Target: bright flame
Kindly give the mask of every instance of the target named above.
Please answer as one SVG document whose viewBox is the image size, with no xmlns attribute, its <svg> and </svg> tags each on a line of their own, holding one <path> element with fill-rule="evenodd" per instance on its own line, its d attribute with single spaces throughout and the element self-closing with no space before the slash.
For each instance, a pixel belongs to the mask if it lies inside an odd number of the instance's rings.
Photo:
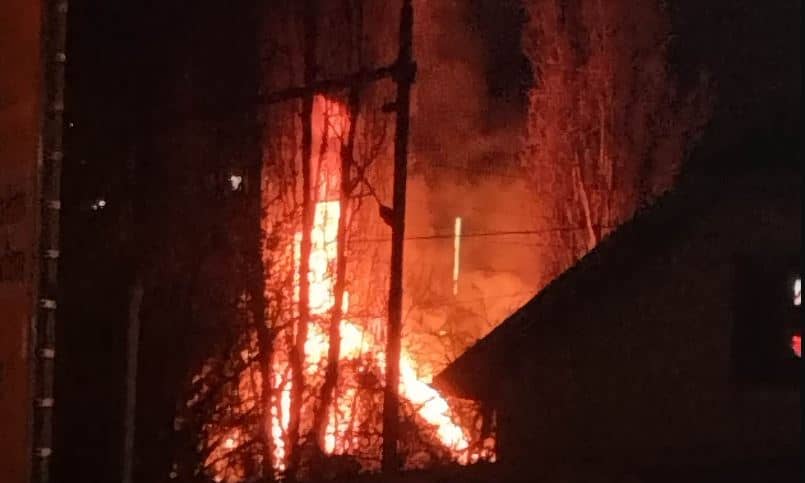
<svg viewBox="0 0 805 483">
<path fill-rule="evenodd" d="M 793 290 L 793 302 L 795 306 L 801 306 L 801 278 L 797 277 L 794 283 Z"/>
<path fill-rule="evenodd" d="M 334 281 L 331 274 L 330 261 L 335 259 L 337 248 L 337 227 L 340 214 L 340 205 L 338 201 L 329 201 L 316 204 L 314 219 L 314 227 L 311 233 L 311 253 L 309 262 L 310 270 L 308 275 L 309 291 L 309 307 L 312 315 L 319 315 L 327 313 L 333 306 L 335 301 L 333 290 Z M 301 253 L 300 249 L 302 237 L 301 233 L 297 233 L 294 238 L 295 242 L 294 255 L 297 268 Z M 299 292 L 299 275 L 295 276 L 294 298 L 298 302 Z"/>
<path fill-rule="evenodd" d="M 323 201 L 316 205 L 311 241 L 310 272 L 308 276 L 310 287 L 310 314 L 317 315 L 326 313 L 335 305 L 334 282 L 330 267 L 337 254 L 337 227 L 340 214 L 340 205 L 338 201 Z M 418 408 L 418 414 L 437 429 L 437 435 L 442 444 L 456 452 L 465 451 L 469 445 L 467 436 L 462 428 L 452 420 L 446 400 L 417 374 L 417 364 L 407 351 L 402 350 L 400 364 L 400 394 Z M 378 367 L 385 371 L 385 353 L 379 349 L 383 345 L 370 333 L 351 321 L 342 320 L 340 326 L 341 345 L 340 352 L 342 360 L 356 359 L 363 354 L 374 353 Z M 316 324 L 311 324 L 305 347 L 305 355 L 308 373 L 315 373 L 321 368 L 329 347 L 328 338 Z M 343 427 L 336 427 L 332 416 L 325 434 L 325 449 L 332 453 L 335 449 L 337 439 L 346 437 Z M 353 409 L 345 405 L 338 408 L 346 417 L 341 419 L 349 420 Z M 299 233 L 294 237 L 297 242 L 295 253 L 298 267 L 301 237 Z M 344 293 L 343 313 L 347 314 L 349 296 Z M 282 434 L 287 427 L 287 421 L 283 421 L 282 428 L 275 429 L 275 434 Z M 283 401 L 283 412 L 287 414 L 289 407 L 289 402 Z M 297 285 L 295 291 L 297 298 L 299 289 Z"/>
<path fill-rule="evenodd" d="M 454 451 L 462 451 L 468 448 L 468 440 L 463 429 L 451 419 L 449 406 L 439 393 L 420 378 L 417 374 L 415 362 L 407 351 L 403 350 L 400 363 L 400 394 L 418 408 L 418 414 L 429 423 L 437 428 L 437 435 L 442 444 Z M 341 340 L 341 359 L 354 359 L 374 349 L 374 353 L 379 367 L 385 370 L 385 354 L 375 349 L 380 346 L 373 336 L 351 322 L 344 320 L 340 324 Z M 327 338 L 315 325 L 312 330 L 305 346 L 306 358 L 311 365 L 317 364 L 326 356 L 329 346 Z M 346 436 L 336 429 L 331 422 L 327 429 L 326 434 L 329 439 L 328 452 L 333 452 L 336 436 Z M 339 407 L 343 414 L 352 415 L 351 407 Z"/>
<path fill-rule="evenodd" d="M 335 303 L 334 276 L 338 245 L 338 223 L 341 216 L 339 158 L 341 145 L 350 127 L 345 108 L 340 104 L 317 96 L 314 105 L 314 145 L 326 148 L 318 151 L 312 167 L 313 178 L 316 182 L 312 194 L 316 200 L 311 238 L 311 249 L 308 274 L 299 274 L 302 233 L 295 233 L 290 249 L 294 259 L 293 300 L 298 303 L 301 283 L 308 283 L 310 320 L 304 322 L 308 324 L 308 335 L 304 345 L 304 366 L 311 389 L 320 383 L 325 366 L 329 347 L 329 338 L 323 328 Z M 423 374 L 415 358 L 405 349 L 401 350 L 399 390 L 401 397 L 410 402 L 420 417 L 434 428 L 435 436 L 460 464 L 474 463 L 480 459 L 494 461 L 494 440 L 488 437 L 477 451 L 470 451 L 468 432 L 457 423 L 446 400 L 429 383 L 431 374 Z M 342 303 L 343 318 L 340 322 L 340 360 L 346 370 L 339 377 L 367 378 L 370 389 L 376 390 L 385 371 L 384 334 L 385 321 L 382 317 L 364 316 L 358 320 L 350 311 L 350 294 L 345 290 Z M 353 450 L 367 447 L 361 432 L 353 426 L 364 424 L 377 425 L 377 419 L 370 404 L 358 404 L 360 382 L 354 386 L 340 384 L 336 387 L 331 407 L 327 408 L 324 448 L 328 454 L 352 454 Z M 272 401 L 269 413 L 275 470 L 285 471 L 288 454 L 287 435 L 290 420 L 291 386 L 289 360 L 278 350 L 274 356 L 270 383 L 272 387 Z M 238 430 L 216 435 L 214 448 L 207 460 L 217 481 L 242 481 L 245 470 L 237 465 L 227 467 L 226 456 L 240 450 L 248 441 Z M 243 400 L 237 411 L 250 411 L 256 403 L 255 395 L 264 381 L 244 372 L 239 379 L 238 394 Z M 457 282 L 461 219 L 457 217 L 453 283 Z M 302 418 L 309 427 L 311 420 L 303 408 Z M 253 355 L 246 351 L 242 354 L 244 361 Z M 279 344 L 288 343 L 278 336 Z"/>
</svg>

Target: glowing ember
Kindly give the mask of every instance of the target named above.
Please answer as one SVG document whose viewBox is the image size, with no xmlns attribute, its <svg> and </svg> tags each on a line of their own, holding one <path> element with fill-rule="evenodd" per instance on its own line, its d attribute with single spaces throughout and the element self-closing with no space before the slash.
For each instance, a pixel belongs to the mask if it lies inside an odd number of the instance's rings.
<svg viewBox="0 0 805 483">
<path fill-rule="evenodd" d="M 794 335 L 791 339 L 791 346 L 792 350 L 796 356 L 796 357 L 801 358 L 801 336 L 799 335 Z"/>
</svg>

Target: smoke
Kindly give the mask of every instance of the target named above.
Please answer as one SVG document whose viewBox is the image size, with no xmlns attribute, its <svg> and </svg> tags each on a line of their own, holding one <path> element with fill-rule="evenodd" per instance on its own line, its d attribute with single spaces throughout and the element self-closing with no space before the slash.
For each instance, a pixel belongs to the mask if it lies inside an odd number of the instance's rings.
<svg viewBox="0 0 805 483">
<path fill-rule="evenodd" d="M 522 146 L 525 121 L 525 102 L 517 96 L 499 95 L 517 89 L 522 82 L 517 69 L 498 74 L 492 68 L 501 65 L 500 58 L 490 58 L 491 47 L 501 39 L 489 30 L 489 19 L 479 18 L 484 2 L 415 0 L 415 53 L 418 69 L 412 105 L 412 134 L 407 211 L 406 278 L 408 341 L 430 355 L 436 354 L 443 359 L 431 361 L 436 369 L 484 335 L 534 294 L 541 276 L 533 236 L 508 233 L 515 231 L 527 231 L 534 226 L 534 196 L 518 168 L 518 156 Z M 453 229 L 456 216 L 462 218 L 459 289 L 455 296 L 452 291 L 454 248 Z M 515 38 L 519 39 L 519 24 L 510 25 Z M 523 56 L 519 51 L 508 54 L 515 60 Z"/>
<path fill-rule="evenodd" d="M 491 94 L 490 77 L 496 85 L 517 83 L 516 73 L 497 74 L 488 72 L 494 63 L 489 56 L 490 48 L 498 39 L 488 39 L 494 34 L 484 27 L 484 19 L 477 19 L 478 9 L 474 2 L 416 0 L 415 23 L 415 55 L 419 70 L 414 91 L 412 137 L 414 151 L 413 162 L 416 171 L 433 170 L 435 166 L 456 166 L 479 170 L 494 170 L 513 161 L 519 150 L 523 125 L 522 110 L 503 99 L 493 98 Z M 518 53 L 511 53 L 512 58 L 523 57 Z M 446 177 L 455 177 L 455 173 L 446 173 Z"/>
</svg>

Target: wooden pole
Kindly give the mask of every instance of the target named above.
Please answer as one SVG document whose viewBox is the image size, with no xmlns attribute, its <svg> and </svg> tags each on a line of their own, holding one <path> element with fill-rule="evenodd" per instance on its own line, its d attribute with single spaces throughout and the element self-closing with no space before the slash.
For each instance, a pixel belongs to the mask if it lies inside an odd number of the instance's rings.
<svg viewBox="0 0 805 483">
<path fill-rule="evenodd" d="M 415 78 L 416 66 L 412 59 L 413 9 L 411 0 L 404 0 L 401 13 L 399 35 L 400 41 L 397 61 L 393 78 L 397 85 L 396 114 L 396 130 L 394 152 L 393 208 L 392 225 L 391 269 L 388 308 L 388 327 L 386 345 L 386 367 L 383 412 L 383 441 L 382 468 L 384 473 L 390 474 L 398 471 L 397 444 L 399 433 L 399 387 L 402 313 L 403 271 L 403 245 L 404 240 L 408 145 L 410 121 L 410 100 L 411 88 Z"/>
</svg>

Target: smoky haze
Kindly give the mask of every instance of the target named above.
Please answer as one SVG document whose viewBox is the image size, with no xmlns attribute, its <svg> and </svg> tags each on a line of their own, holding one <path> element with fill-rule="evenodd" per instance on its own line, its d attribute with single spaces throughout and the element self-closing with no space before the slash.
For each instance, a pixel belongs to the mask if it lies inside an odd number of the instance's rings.
<svg viewBox="0 0 805 483">
<path fill-rule="evenodd" d="M 421 345 L 425 353 L 438 354 L 439 360 L 432 361 L 437 367 L 490 330 L 535 293 L 540 277 L 533 236 L 503 233 L 528 230 L 534 226 L 534 197 L 518 168 L 518 156 L 522 147 L 526 104 L 521 87 L 529 78 L 520 49 L 517 2 L 462 1 L 415 1 L 415 58 L 419 66 L 412 108 L 412 152 L 408 186 L 406 264 L 407 323 L 409 344 Z M 454 228 L 456 217 L 462 217 L 462 235 L 459 253 L 460 272 L 457 293 L 453 294 Z M 503 17 L 491 22 L 486 15 Z M 432 350 L 435 342 L 441 350 Z"/>
</svg>

